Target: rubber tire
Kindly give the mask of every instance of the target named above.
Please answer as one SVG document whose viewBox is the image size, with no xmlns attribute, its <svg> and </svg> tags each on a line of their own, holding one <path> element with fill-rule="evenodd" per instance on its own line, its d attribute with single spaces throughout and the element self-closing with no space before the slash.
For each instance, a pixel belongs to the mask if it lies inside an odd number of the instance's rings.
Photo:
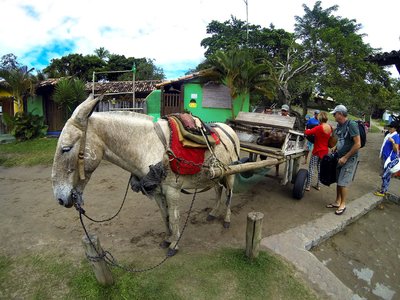
<svg viewBox="0 0 400 300">
<path fill-rule="evenodd" d="M 302 199 L 303 198 L 306 186 L 308 174 L 308 170 L 304 169 L 300 169 L 297 174 L 295 180 L 293 188 L 293 197 L 298 200 Z"/>
</svg>

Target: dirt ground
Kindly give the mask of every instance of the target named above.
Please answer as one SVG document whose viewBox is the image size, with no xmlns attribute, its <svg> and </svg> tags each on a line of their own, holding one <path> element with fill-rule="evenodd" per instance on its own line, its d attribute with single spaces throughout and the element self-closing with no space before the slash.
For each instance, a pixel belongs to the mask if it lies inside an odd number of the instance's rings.
<svg viewBox="0 0 400 300">
<path fill-rule="evenodd" d="M 81 241 L 83 233 L 76 210 L 63 208 L 53 199 L 50 177 L 51 167 L 36 166 L 29 168 L 0 168 L 0 234 L 1 240 L 0 255 L 14 256 L 29 253 L 56 253 L 60 256 L 80 261 L 84 256 Z M 292 185 L 280 186 L 277 180 L 256 174 L 252 179 L 238 179 L 233 198 L 231 224 L 230 229 L 223 229 L 221 219 L 208 223 L 205 218 L 213 203 L 213 192 L 207 192 L 197 195 L 186 230 L 180 243 L 180 251 L 185 253 L 204 252 L 223 247 L 245 247 L 246 215 L 255 210 L 264 213 L 263 236 L 273 235 L 315 219 L 324 214 L 334 212 L 325 208 L 326 204 L 332 202 L 335 197 L 335 186 L 323 186 L 320 191 L 310 190 L 301 201 L 292 199 Z M 130 260 L 130 258 L 163 257 L 166 251 L 157 247 L 163 236 L 164 228 L 157 205 L 140 194 L 129 191 L 126 203 L 121 213 L 112 222 L 97 224 L 85 220 L 89 231 L 99 236 L 104 249 L 108 250 L 118 259 Z M 107 218 L 117 211 L 122 201 L 129 177 L 128 173 L 105 161 L 95 172 L 84 193 L 85 208 L 88 215 L 97 219 Z M 366 147 L 361 150 L 360 163 L 355 180 L 349 193 L 349 201 L 375 190 L 380 185 L 378 152 L 383 138 L 381 133 L 369 133 Z M 182 194 L 181 223 L 185 221 L 192 196 Z M 400 180 L 392 180 L 391 191 L 399 192 Z"/>
</svg>

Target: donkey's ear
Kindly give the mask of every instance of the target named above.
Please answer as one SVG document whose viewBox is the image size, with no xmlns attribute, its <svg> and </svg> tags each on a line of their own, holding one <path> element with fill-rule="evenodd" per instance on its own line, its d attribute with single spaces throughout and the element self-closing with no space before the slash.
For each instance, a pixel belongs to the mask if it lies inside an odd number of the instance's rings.
<svg viewBox="0 0 400 300">
<path fill-rule="evenodd" d="M 103 94 L 99 97 L 95 98 L 94 99 L 93 94 L 90 94 L 88 98 L 77 107 L 71 117 L 71 119 L 74 119 L 74 121 L 83 127 L 86 127 L 88 117 L 89 117 L 95 108 L 97 104 L 103 97 Z"/>
</svg>

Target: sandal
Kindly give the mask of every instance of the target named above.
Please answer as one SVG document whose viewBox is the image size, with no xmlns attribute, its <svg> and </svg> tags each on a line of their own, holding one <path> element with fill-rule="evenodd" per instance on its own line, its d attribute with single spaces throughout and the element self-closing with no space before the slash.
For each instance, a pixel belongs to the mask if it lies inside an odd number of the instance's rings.
<svg viewBox="0 0 400 300">
<path fill-rule="evenodd" d="M 320 187 L 318 186 L 314 186 L 312 187 L 318 191 L 320 191 Z"/>
<path fill-rule="evenodd" d="M 310 187 L 306 187 L 305 190 L 306 191 L 310 191 Z"/>
<path fill-rule="evenodd" d="M 385 195 L 386 194 L 379 191 L 377 191 L 375 192 L 374 193 L 375 196 L 384 197 Z"/>
<path fill-rule="evenodd" d="M 344 208 L 340 209 L 340 208 L 335 211 L 336 216 L 337 215 L 341 215 L 345 212 L 346 208 L 345 206 Z"/>
<path fill-rule="evenodd" d="M 326 207 L 327 208 L 340 208 L 338 207 L 340 206 L 335 203 L 329 203 L 331 204 L 327 204 Z"/>
</svg>

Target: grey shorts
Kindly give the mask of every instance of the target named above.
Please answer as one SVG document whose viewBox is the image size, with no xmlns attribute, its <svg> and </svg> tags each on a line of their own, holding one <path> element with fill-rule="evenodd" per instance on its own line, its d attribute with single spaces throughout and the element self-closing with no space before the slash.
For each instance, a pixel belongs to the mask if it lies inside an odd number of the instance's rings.
<svg viewBox="0 0 400 300">
<path fill-rule="evenodd" d="M 339 186 L 346 187 L 350 185 L 350 184 L 353 180 L 355 175 L 356 169 L 358 162 L 358 156 L 356 155 L 354 156 L 353 156 L 349 159 L 347 161 L 343 166 L 338 166 L 337 169 L 337 175 L 336 173 L 337 179 L 337 185 Z"/>
</svg>

